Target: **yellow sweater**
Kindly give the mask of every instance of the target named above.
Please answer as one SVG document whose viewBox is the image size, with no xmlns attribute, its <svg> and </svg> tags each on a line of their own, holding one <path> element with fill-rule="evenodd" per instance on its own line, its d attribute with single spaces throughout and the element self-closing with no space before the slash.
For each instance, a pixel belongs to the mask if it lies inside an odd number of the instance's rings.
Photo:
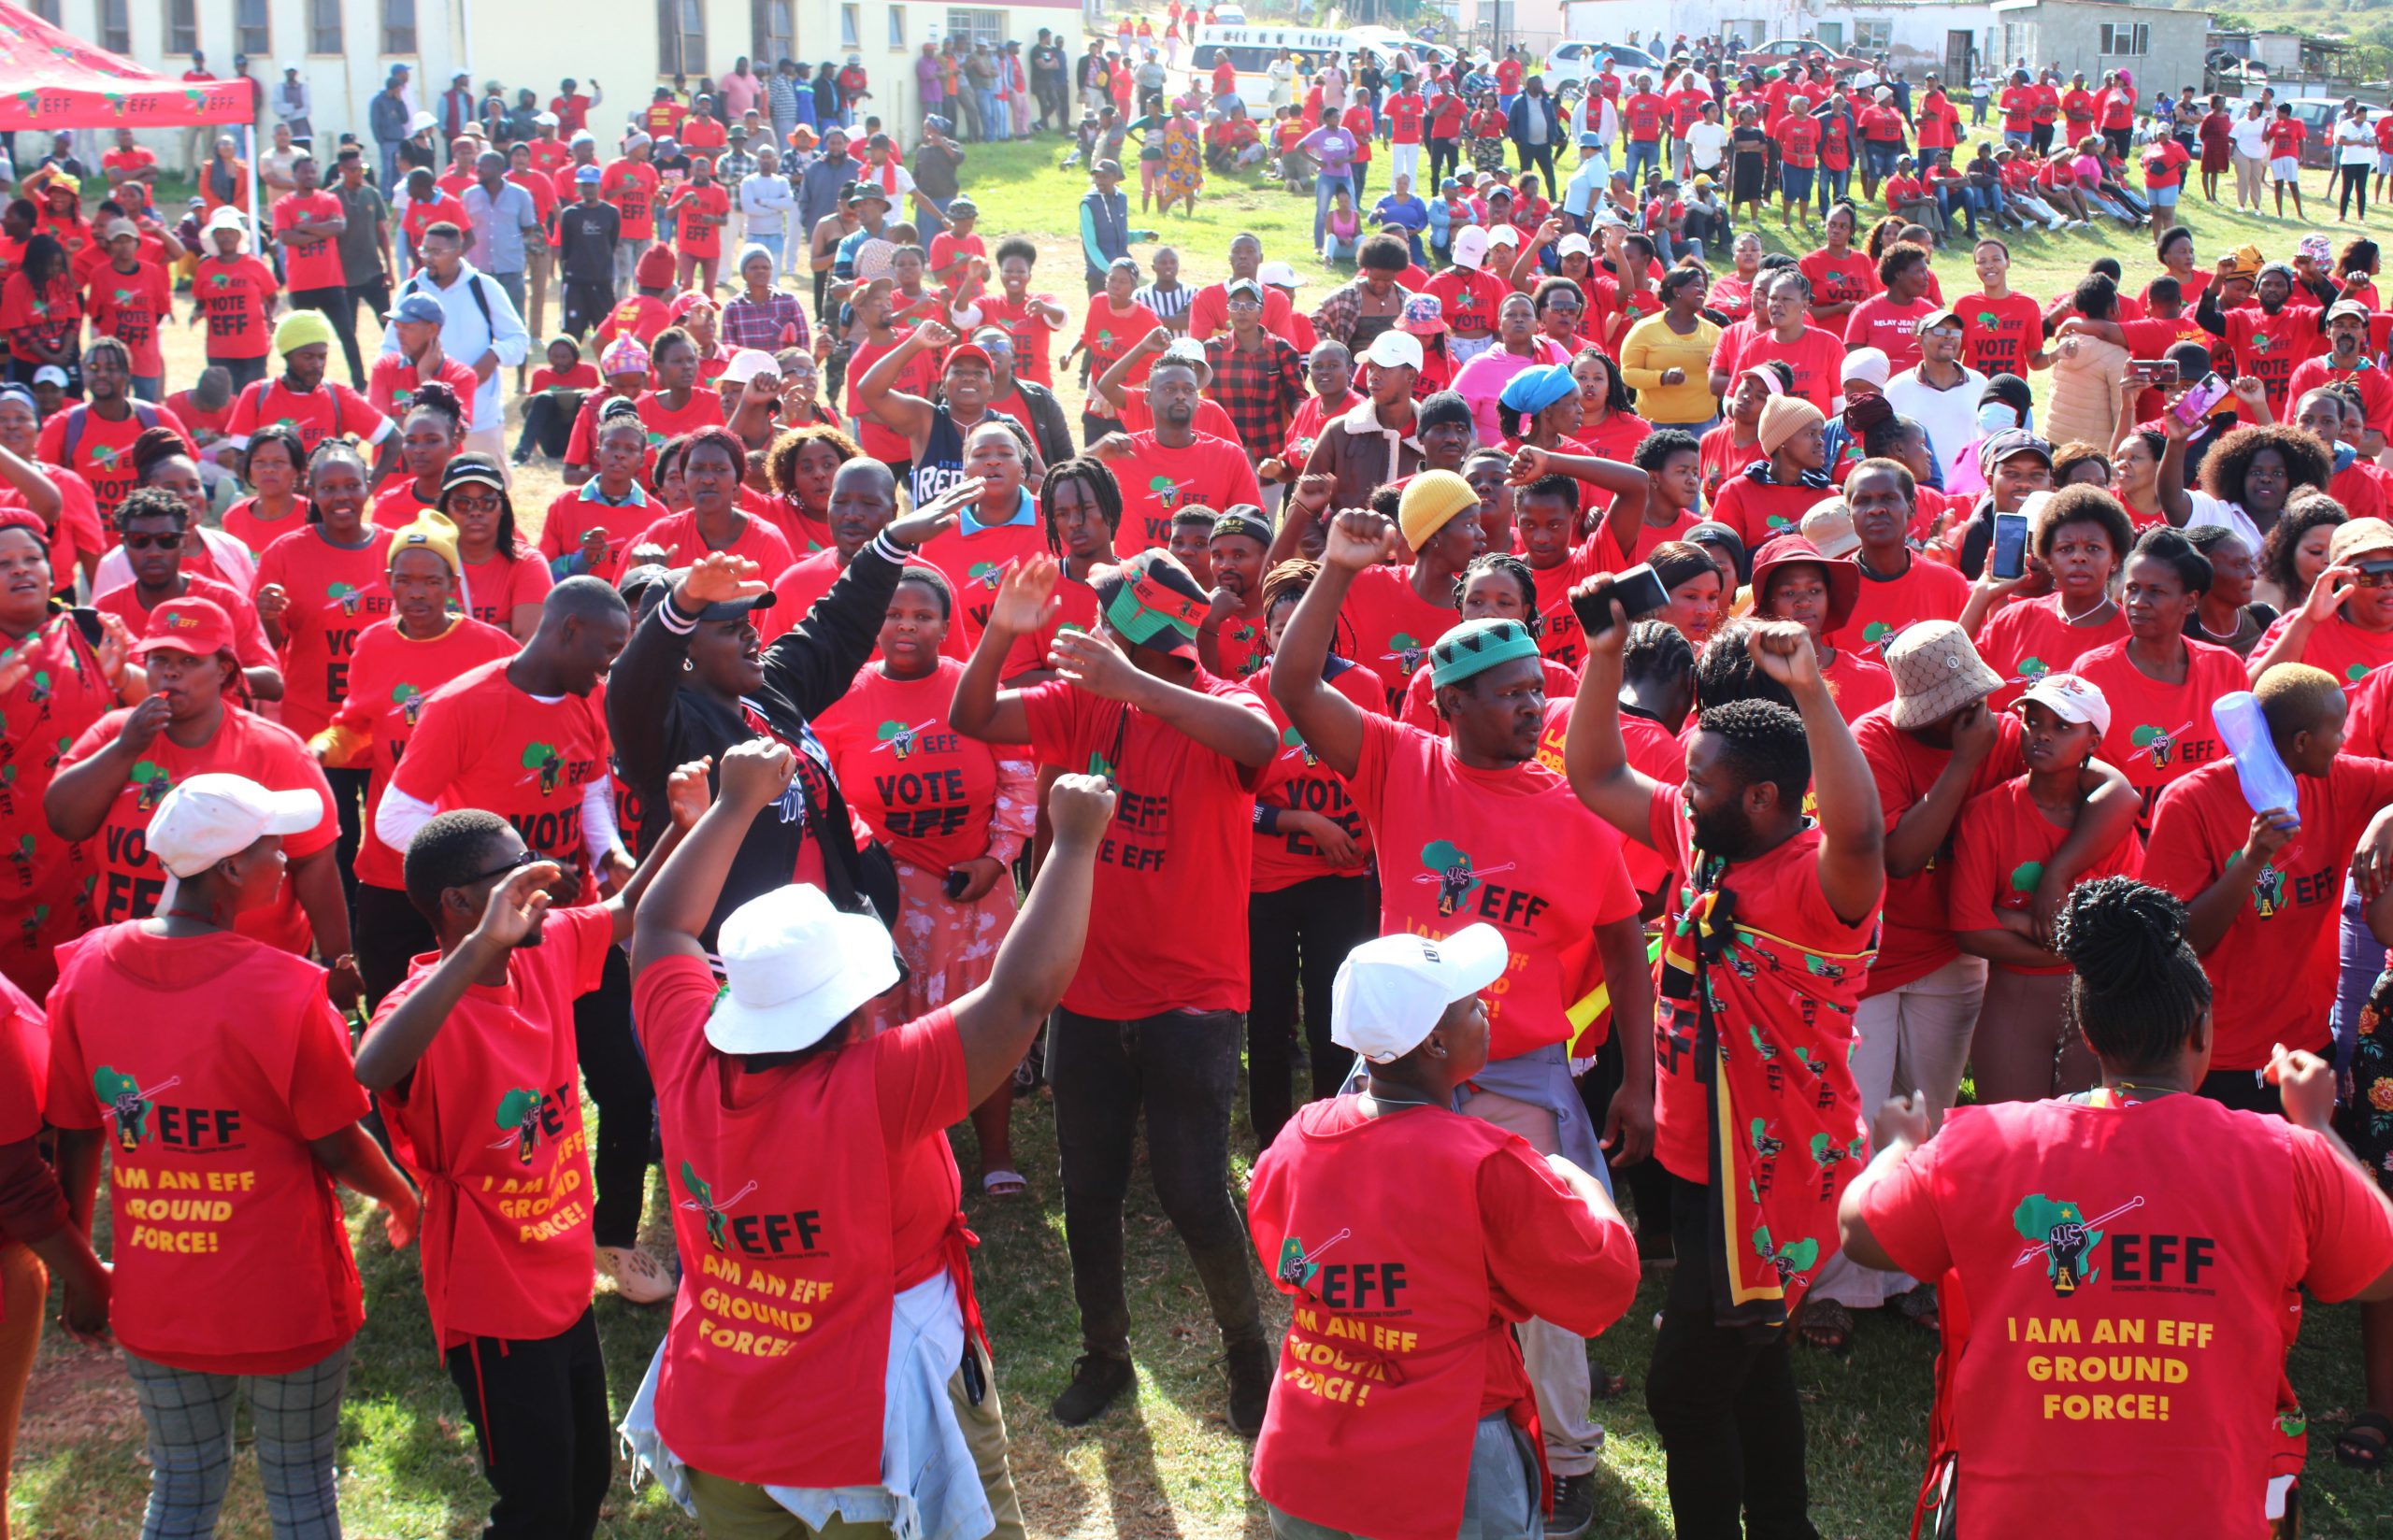
<svg viewBox="0 0 2393 1540">
<path fill-rule="evenodd" d="M 1708 387 L 1708 371 L 1712 352 L 1722 335 L 1719 326 L 1698 316 L 1694 331 L 1683 336 L 1669 328 L 1666 315 L 1658 313 L 1635 323 L 1622 339 L 1619 359 L 1623 381 L 1638 393 L 1636 413 L 1655 424 L 1702 422 L 1716 417 L 1719 404 Z M 1673 367 L 1685 372 L 1682 385 L 1663 386 L 1661 375 Z"/>
</svg>

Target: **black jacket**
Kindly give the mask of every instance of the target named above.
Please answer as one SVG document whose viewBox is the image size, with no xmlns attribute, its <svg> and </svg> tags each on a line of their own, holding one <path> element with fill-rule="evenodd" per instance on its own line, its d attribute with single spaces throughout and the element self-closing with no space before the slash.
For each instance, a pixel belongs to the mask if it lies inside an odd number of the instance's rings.
<svg viewBox="0 0 2393 1540">
<path fill-rule="evenodd" d="M 878 536 L 855 556 L 838 580 L 795 629 L 775 640 L 763 653 L 764 684 L 735 708 L 681 685 L 688 640 L 666 626 L 658 607 L 642 620 L 609 675 L 606 704 L 619 775 L 640 801 L 640 848 L 650 849 L 669 825 L 665 786 L 673 768 L 750 739 L 769 734 L 812 759 L 829 791 L 825 806 L 798 806 L 795 794 L 759 814 L 733 863 L 701 943 L 711 950 L 719 923 L 745 901 L 788 883 L 807 838 L 819 847 L 828 897 L 842 910 L 861 913 L 868 902 L 886 924 L 895 922 L 896 894 L 887 862 L 868 860 L 855 846 L 849 812 L 825 753 L 808 724 L 842 697 L 871 654 L 907 552 Z"/>
<path fill-rule="evenodd" d="M 1015 385 L 1028 412 L 1028 426 L 1043 463 L 1050 467 L 1077 454 L 1071 428 L 1058 399 L 1051 389 L 1017 378 Z"/>
</svg>

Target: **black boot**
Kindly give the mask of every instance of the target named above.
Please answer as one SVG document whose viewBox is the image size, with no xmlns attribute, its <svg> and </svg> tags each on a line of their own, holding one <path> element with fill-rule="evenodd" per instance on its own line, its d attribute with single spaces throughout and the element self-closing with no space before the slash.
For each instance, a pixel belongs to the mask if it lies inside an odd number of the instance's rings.
<svg viewBox="0 0 2393 1540">
<path fill-rule="evenodd" d="M 1233 1432 L 1243 1437 L 1254 1438 L 1259 1432 L 1268 1406 L 1271 1388 L 1276 1376 L 1276 1361 L 1266 1344 L 1252 1341 L 1227 1348 L 1225 1366 L 1229 1386 L 1228 1420 Z"/>
<path fill-rule="evenodd" d="M 1080 1426 L 1104 1412 L 1122 1392 L 1135 1385 L 1136 1374 L 1129 1359 L 1090 1351 L 1076 1360 L 1072 1380 L 1052 1405 L 1051 1411 L 1055 1419 L 1066 1426 Z"/>
</svg>

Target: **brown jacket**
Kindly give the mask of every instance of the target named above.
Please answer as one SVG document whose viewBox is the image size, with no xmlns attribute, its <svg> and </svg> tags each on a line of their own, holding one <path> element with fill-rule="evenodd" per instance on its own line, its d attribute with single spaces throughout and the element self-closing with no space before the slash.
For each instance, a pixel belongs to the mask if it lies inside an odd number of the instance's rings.
<svg viewBox="0 0 2393 1540">
<path fill-rule="evenodd" d="M 1331 510 L 1367 506 L 1369 494 L 1378 488 L 1418 472 L 1423 459 L 1415 424 L 1401 431 L 1382 426 L 1374 404 L 1368 398 L 1325 425 L 1302 471 L 1329 474 L 1336 478 L 1329 506 Z"/>
</svg>

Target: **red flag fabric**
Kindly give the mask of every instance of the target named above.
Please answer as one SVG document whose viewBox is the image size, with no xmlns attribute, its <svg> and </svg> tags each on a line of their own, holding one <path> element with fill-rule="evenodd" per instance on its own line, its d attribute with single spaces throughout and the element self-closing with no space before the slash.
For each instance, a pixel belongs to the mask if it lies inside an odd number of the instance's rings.
<svg viewBox="0 0 2393 1540">
<path fill-rule="evenodd" d="M 0 130 L 132 126 L 177 126 L 254 121 L 253 83 L 247 79 L 185 82 L 156 75 L 121 56 L 92 46 L 19 7 L 0 1 Z"/>
</svg>

